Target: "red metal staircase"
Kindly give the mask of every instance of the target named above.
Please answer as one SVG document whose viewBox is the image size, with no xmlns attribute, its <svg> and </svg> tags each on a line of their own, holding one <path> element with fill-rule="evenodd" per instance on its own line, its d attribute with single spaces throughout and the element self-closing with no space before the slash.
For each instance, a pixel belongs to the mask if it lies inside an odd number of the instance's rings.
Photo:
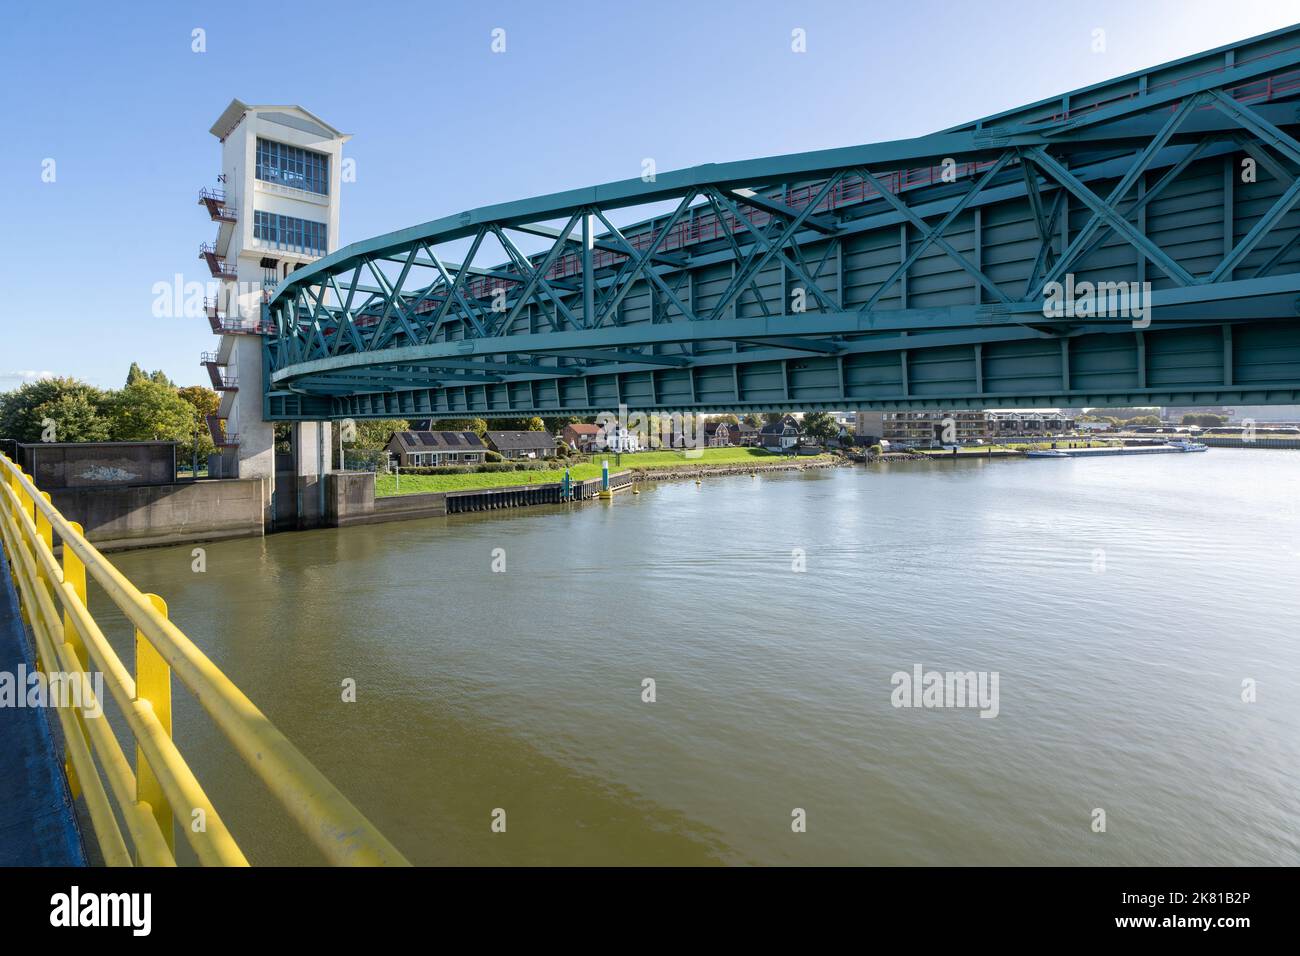
<svg viewBox="0 0 1300 956">
<path fill-rule="evenodd" d="M 225 425 L 226 420 L 218 415 L 214 414 L 207 416 L 206 420 L 215 446 L 219 448 L 228 448 L 237 447 L 239 443 L 237 434 L 226 434 Z"/>
<path fill-rule="evenodd" d="M 224 363 L 219 360 L 218 352 L 204 352 L 201 356 L 201 363 L 208 371 L 212 384 L 213 389 L 217 391 L 228 391 L 233 392 L 238 390 L 236 377 L 228 374 L 224 370 Z"/>
<path fill-rule="evenodd" d="M 237 271 L 234 265 L 229 262 L 218 254 L 214 243 L 201 243 L 199 250 L 199 258 L 207 263 L 213 278 L 232 281 L 237 279 Z"/>
<path fill-rule="evenodd" d="M 212 220 L 219 223 L 234 223 L 238 220 L 235 206 L 228 205 L 224 188 L 200 188 L 198 202 L 206 208 Z"/>
</svg>

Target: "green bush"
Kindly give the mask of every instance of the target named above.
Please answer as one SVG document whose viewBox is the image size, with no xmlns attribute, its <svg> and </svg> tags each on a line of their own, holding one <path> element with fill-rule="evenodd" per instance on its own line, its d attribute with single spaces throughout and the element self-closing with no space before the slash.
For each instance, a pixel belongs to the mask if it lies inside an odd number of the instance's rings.
<svg viewBox="0 0 1300 956">
<path fill-rule="evenodd" d="M 445 475 L 468 474 L 477 472 L 480 466 L 472 465 L 447 465 L 443 466 L 410 466 L 400 468 L 400 475 Z"/>
<path fill-rule="evenodd" d="M 541 466 L 536 463 L 522 464 L 506 461 L 498 461 L 478 464 L 431 466 L 414 466 L 404 467 L 399 470 L 402 475 L 449 475 L 483 473 L 512 472 L 518 470 L 533 470 Z"/>
<path fill-rule="evenodd" d="M 439 476 L 493 473 L 509 473 L 552 470 L 557 468 L 556 463 L 539 460 L 492 462 L 481 464 L 432 466 L 414 466 L 400 468 L 401 476 Z"/>
<path fill-rule="evenodd" d="M 372 471 L 379 473 L 388 473 L 389 452 L 385 449 L 345 448 L 344 453 L 345 470 Z"/>
<path fill-rule="evenodd" d="M 502 454 L 490 450 L 486 452 L 485 458 L 488 463 L 497 463 L 503 460 Z"/>
</svg>

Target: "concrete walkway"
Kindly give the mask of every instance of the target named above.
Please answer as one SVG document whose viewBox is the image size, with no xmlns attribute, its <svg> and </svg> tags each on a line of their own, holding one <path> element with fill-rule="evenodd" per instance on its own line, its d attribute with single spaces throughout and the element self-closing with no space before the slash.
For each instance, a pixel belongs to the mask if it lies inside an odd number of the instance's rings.
<svg viewBox="0 0 1300 956">
<path fill-rule="evenodd" d="M 51 733 L 49 722 L 59 719 L 42 708 L 0 706 L 0 867 L 27 866 L 84 866 L 86 859 L 62 768 L 62 759 Z M 36 667 L 21 621 L 17 598 L 4 555 L 0 551 L 0 672 L 11 676 L 6 680 L 16 680 L 21 666 L 30 674 Z"/>
</svg>

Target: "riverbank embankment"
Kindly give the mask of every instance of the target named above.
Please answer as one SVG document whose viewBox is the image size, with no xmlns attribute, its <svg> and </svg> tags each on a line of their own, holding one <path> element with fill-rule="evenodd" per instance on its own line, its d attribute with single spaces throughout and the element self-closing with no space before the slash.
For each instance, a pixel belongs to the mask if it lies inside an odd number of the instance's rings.
<svg viewBox="0 0 1300 956">
<path fill-rule="evenodd" d="M 793 457 L 777 461 L 746 464 L 686 464 L 669 468 L 641 469 L 629 469 L 635 481 L 656 481 L 701 479 L 705 477 L 751 474 L 762 472 L 784 472 L 836 467 L 850 463 L 847 459 L 829 455 L 821 455 L 802 459 Z"/>
</svg>

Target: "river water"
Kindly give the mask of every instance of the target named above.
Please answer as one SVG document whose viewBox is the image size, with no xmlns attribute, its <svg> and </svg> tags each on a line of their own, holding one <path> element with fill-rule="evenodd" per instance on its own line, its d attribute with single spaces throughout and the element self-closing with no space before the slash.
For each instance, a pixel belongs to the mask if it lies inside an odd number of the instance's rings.
<svg viewBox="0 0 1300 956">
<path fill-rule="evenodd" d="M 614 500 L 210 543 L 200 574 L 187 547 L 119 554 L 118 565 L 142 588 L 165 596 L 173 618 L 413 862 L 427 864 L 1300 864 L 1300 452 L 1215 449 L 1206 454 L 1066 460 L 906 463 L 656 484 Z M 254 864 L 318 862 L 185 692 L 177 691 L 175 737 Z M 894 674 L 923 670 L 997 673 L 996 718 L 971 707 L 894 707 Z M 343 680 L 356 681 L 356 703 L 342 701 Z M 505 833 L 492 832 L 494 810 L 505 810 Z"/>
</svg>

